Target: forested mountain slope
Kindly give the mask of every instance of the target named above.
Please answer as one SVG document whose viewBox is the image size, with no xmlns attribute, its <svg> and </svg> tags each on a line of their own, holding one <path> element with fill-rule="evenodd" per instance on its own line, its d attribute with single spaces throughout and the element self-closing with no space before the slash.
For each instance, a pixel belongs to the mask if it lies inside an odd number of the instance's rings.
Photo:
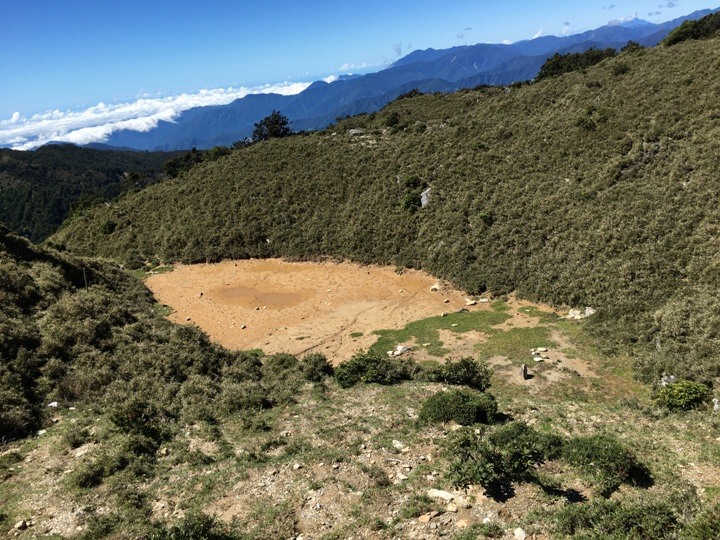
<svg viewBox="0 0 720 540">
<path fill-rule="evenodd" d="M 521 296 L 569 306 L 593 306 L 598 310 L 593 326 L 613 343 L 640 343 L 639 375 L 653 382 L 665 371 L 710 382 L 720 374 L 719 337 L 720 236 L 720 41 L 715 39 L 628 51 L 588 69 L 531 84 L 398 99 L 379 113 L 347 119 L 323 132 L 257 144 L 195 167 L 188 173 L 71 220 L 51 240 L 78 253 L 138 261 L 211 261 L 227 258 L 282 256 L 300 258 L 328 257 L 423 268 L 470 291 L 517 292 Z M 420 191 L 431 188 L 428 206 L 420 208 Z"/>
<path fill-rule="evenodd" d="M 125 191 L 143 187 L 154 182 L 163 170 L 163 163 L 178 154 L 171 153 L 104 150 L 81 148 L 70 144 L 48 145 L 31 152 L 0 149 L 0 221 L 17 233 L 37 241 L 48 237 L 69 214 L 72 208 L 84 203 L 112 198 Z"/>
</svg>

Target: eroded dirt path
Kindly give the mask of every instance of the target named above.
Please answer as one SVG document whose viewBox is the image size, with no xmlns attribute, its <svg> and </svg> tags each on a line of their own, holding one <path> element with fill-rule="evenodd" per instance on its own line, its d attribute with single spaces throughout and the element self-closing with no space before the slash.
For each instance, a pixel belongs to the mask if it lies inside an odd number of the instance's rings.
<svg viewBox="0 0 720 540">
<path fill-rule="evenodd" d="M 218 264 L 180 265 L 172 272 L 150 276 L 146 282 L 158 301 L 173 308 L 170 320 L 182 324 L 196 324 L 223 346 L 233 349 L 263 349 L 266 353 L 287 352 L 293 354 L 321 351 L 334 363 L 349 359 L 356 351 L 370 347 L 378 337 L 370 333 L 381 328 L 391 329 L 400 328 L 409 322 L 465 307 L 466 293 L 444 287 L 439 291 L 430 291 L 437 279 L 425 273 L 409 270 L 400 274 L 390 267 L 363 266 L 349 263 L 296 263 L 273 259 L 226 261 Z M 479 305 L 468 309 L 488 309 Z"/>
</svg>

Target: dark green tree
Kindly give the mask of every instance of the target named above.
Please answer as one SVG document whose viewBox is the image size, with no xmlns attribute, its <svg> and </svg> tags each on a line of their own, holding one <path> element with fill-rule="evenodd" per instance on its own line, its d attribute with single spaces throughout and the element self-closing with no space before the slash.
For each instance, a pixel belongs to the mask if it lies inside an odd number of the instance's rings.
<svg viewBox="0 0 720 540">
<path fill-rule="evenodd" d="M 253 142 L 263 141 L 272 138 L 278 138 L 288 136 L 292 134 L 292 130 L 289 126 L 290 122 L 286 117 L 277 110 L 273 110 L 271 114 L 264 118 L 259 122 L 254 124 L 254 129 L 252 135 Z"/>
</svg>

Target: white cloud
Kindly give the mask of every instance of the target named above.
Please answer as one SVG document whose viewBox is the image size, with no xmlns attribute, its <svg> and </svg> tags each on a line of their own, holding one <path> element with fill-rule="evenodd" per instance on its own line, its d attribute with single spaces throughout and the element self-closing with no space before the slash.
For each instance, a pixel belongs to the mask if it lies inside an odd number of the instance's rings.
<svg viewBox="0 0 720 540">
<path fill-rule="evenodd" d="M 142 98 L 132 102 L 112 104 L 100 103 L 82 111 L 50 111 L 27 118 L 15 112 L 9 120 L 0 120 L 0 146 L 9 146 L 14 149 L 23 150 L 32 149 L 52 141 L 58 141 L 82 144 L 105 141 L 115 131 L 126 129 L 143 132 L 149 131 L 157 126 L 159 121 L 173 122 L 182 111 L 195 107 L 227 104 L 235 100 L 254 93 L 276 93 L 284 95 L 294 95 L 308 87 L 310 83 L 296 83 L 287 82 L 275 85 L 268 85 L 252 88 L 226 88 L 203 90 L 195 93 L 155 98 Z"/>
<path fill-rule="evenodd" d="M 539 29 L 533 37 L 533 39 L 536 39 L 544 35 L 544 29 Z"/>
<path fill-rule="evenodd" d="M 634 12 L 632 16 L 626 16 L 615 19 L 608 22 L 608 26 L 615 26 L 620 25 L 624 23 L 631 22 L 638 18 L 638 12 Z"/>
<path fill-rule="evenodd" d="M 345 72 L 357 70 L 362 70 L 371 68 L 376 66 L 374 63 L 364 62 L 360 64 L 346 63 L 340 67 L 340 71 Z"/>
</svg>

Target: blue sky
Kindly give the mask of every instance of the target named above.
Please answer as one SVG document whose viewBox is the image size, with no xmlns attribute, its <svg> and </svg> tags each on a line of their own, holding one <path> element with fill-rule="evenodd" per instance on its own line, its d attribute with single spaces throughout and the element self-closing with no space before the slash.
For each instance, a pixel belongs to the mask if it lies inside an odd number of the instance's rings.
<svg viewBox="0 0 720 540">
<path fill-rule="evenodd" d="M 376 71 L 414 49 L 439 48 L 483 42 L 517 41 L 538 35 L 574 33 L 602 26 L 612 19 L 638 17 L 659 23 L 700 9 L 718 7 L 712 2 L 692 0 L 650 1 L 601 0 L 597 3 L 573 0 L 538 1 L 416 0 L 404 3 L 393 0 L 318 1 L 314 0 L 202 0 L 0 0 L 0 121 L 24 119 L 51 111 L 81 111 L 95 106 L 195 93 L 202 89 L 224 88 L 226 102 L 236 95 L 227 90 L 241 88 L 256 91 L 258 86 L 286 82 L 307 82 L 342 73 Z"/>
</svg>

